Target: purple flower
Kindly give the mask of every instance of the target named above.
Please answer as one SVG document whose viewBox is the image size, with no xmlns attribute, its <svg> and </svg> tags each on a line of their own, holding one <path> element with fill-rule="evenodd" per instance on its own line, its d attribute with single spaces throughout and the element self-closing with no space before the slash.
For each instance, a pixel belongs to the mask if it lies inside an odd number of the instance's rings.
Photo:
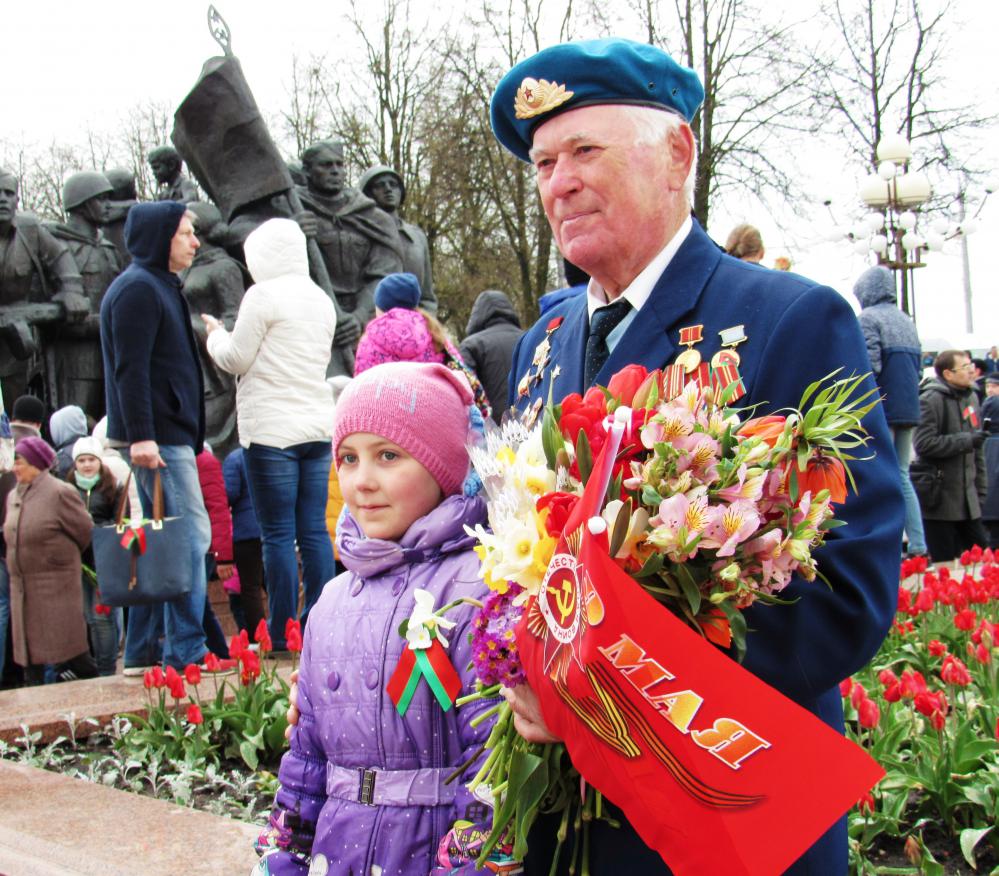
<svg viewBox="0 0 999 876">
<path fill-rule="evenodd" d="M 515 636 L 515 630 L 522 614 L 522 608 L 513 604 L 514 599 L 524 589 L 513 582 L 505 593 L 494 592 L 486 600 L 483 607 L 474 620 L 471 636 L 472 660 L 478 680 L 486 687 L 499 683 L 511 688 L 525 681 L 526 677 L 521 664 Z"/>
</svg>

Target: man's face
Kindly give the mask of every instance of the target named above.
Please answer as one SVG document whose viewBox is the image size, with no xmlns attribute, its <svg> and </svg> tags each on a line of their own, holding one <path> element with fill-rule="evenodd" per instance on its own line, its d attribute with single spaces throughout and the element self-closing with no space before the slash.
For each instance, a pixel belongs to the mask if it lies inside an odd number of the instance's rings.
<svg viewBox="0 0 999 876">
<path fill-rule="evenodd" d="M 345 183 L 345 161 L 342 153 L 329 149 L 321 149 L 305 168 L 308 178 L 309 188 L 327 195 L 338 195 L 342 190 Z"/>
<path fill-rule="evenodd" d="M 402 187 L 397 179 L 392 174 L 382 174 L 374 179 L 370 185 L 369 189 L 372 199 L 377 203 L 379 207 L 387 212 L 394 212 L 400 205 L 402 197 Z"/>
<path fill-rule="evenodd" d="M 0 181 L 0 223 L 11 223 L 16 215 L 18 203 L 18 196 L 16 187 L 12 186 L 10 181 Z"/>
<path fill-rule="evenodd" d="M 991 397 L 995 396 L 999 396 L 999 383 L 995 382 L 986 382 L 986 392 L 987 396 Z"/>
<path fill-rule="evenodd" d="M 103 225 L 107 223 L 110 209 L 110 193 L 103 193 L 87 200 L 79 209 L 84 218 L 96 225 Z"/>
<path fill-rule="evenodd" d="M 149 163 L 155 177 L 160 184 L 164 184 L 170 182 L 178 168 L 177 163 L 172 159 L 168 157 L 159 157 L 150 159 Z"/>
<path fill-rule="evenodd" d="M 197 250 L 200 244 L 195 234 L 193 225 L 189 217 L 185 215 L 181 220 L 176 232 L 172 239 L 169 257 L 169 270 L 175 274 L 191 266 Z"/>
<path fill-rule="evenodd" d="M 956 356 L 952 369 L 944 369 L 943 375 L 946 382 L 952 386 L 959 389 L 965 389 L 970 388 L 974 381 L 975 369 L 968 356 Z"/>
<path fill-rule="evenodd" d="M 670 138 L 670 144 L 637 144 L 633 121 L 623 107 L 600 105 L 568 111 L 542 124 L 534 134 L 531 153 L 543 206 L 562 255 L 594 277 L 613 297 L 631 281 L 665 245 L 690 211 L 682 190 L 692 156 L 692 138 L 688 143 L 684 135 Z"/>
</svg>

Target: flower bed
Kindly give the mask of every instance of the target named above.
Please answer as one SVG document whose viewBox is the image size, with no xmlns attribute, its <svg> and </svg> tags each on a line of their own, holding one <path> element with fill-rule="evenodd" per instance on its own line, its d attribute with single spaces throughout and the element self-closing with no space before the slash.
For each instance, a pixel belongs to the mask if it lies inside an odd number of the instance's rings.
<svg viewBox="0 0 999 876">
<path fill-rule="evenodd" d="M 999 686 L 997 606 L 999 602 L 999 567 L 991 551 L 976 548 L 962 555 L 960 571 L 928 567 L 924 558 L 903 562 L 897 617 L 883 647 L 869 666 L 841 684 L 849 735 L 871 752 L 888 774 L 849 817 L 852 867 L 855 873 L 999 873 Z M 887 866 L 886 852 L 904 866 Z"/>
</svg>

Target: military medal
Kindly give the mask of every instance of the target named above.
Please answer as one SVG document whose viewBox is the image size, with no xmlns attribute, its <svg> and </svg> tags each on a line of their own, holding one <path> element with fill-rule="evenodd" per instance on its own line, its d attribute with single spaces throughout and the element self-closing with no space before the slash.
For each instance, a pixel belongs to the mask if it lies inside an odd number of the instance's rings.
<svg viewBox="0 0 999 876">
<path fill-rule="evenodd" d="M 693 349 L 694 345 L 703 341 L 703 324 L 680 328 L 679 343 L 688 347 L 676 357 L 675 363 L 681 366 L 688 375 L 697 369 L 701 362 L 701 356 L 699 352 Z"/>
<path fill-rule="evenodd" d="M 745 395 L 746 391 L 738 367 L 741 361 L 735 347 L 747 340 L 743 325 L 738 325 L 719 331 L 722 347 L 711 359 L 711 385 L 719 398 L 727 389 L 726 403 L 734 402 Z"/>
<path fill-rule="evenodd" d="M 737 325 L 718 332 L 721 340 L 721 349 L 712 357 L 711 364 L 714 369 L 724 365 L 731 365 L 738 366 L 740 358 L 735 349 L 739 344 L 747 340 L 743 325 Z"/>
<path fill-rule="evenodd" d="M 553 333 L 558 330 L 564 321 L 563 317 L 555 317 L 546 325 L 545 336 L 536 347 L 532 357 L 532 365 L 518 383 L 518 398 L 525 398 L 529 396 L 533 385 L 538 385 L 542 382 L 545 370 L 551 361 L 550 357 L 551 345 L 550 339 Z"/>
</svg>

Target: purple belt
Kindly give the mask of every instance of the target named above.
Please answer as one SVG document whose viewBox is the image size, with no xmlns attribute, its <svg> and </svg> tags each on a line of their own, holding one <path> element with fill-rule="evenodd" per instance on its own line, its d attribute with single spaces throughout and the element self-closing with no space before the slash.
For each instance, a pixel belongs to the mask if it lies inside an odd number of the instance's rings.
<svg viewBox="0 0 999 876">
<path fill-rule="evenodd" d="M 411 770 L 391 770 L 356 768 L 348 768 L 327 763 L 326 795 L 344 800 L 377 806 L 433 806 L 451 804 L 455 800 L 457 782 L 445 785 L 446 778 L 454 772 L 453 768 L 431 768 Z"/>
</svg>

